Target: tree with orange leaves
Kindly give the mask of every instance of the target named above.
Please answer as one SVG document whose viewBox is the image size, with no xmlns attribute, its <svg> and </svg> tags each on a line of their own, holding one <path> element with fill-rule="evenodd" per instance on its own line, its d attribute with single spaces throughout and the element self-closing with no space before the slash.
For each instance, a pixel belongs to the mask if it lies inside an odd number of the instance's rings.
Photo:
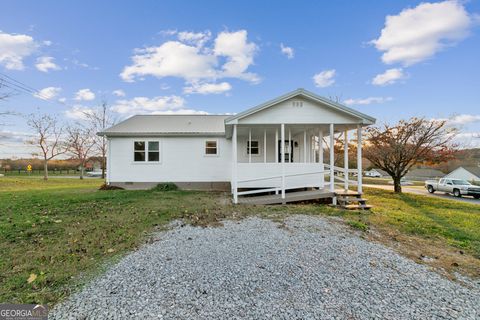
<svg viewBox="0 0 480 320">
<path fill-rule="evenodd" d="M 449 160 L 454 154 L 456 150 L 453 140 L 457 130 L 446 125 L 446 121 L 442 120 L 428 120 L 424 118 L 417 118 L 415 117 L 408 120 L 402 120 L 394 125 L 390 125 L 386 124 L 381 127 L 371 127 L 367 128 L 365 137 L 366 141 L 363 149 L 364 157 L 370 161 L 377 167 L 385 171 L 392 177 L 394 186 L 394 192 L 402 193 L 401 180 L 406 174 L 412 166 L 421 162 L 438 163 Z"/>
</svg>

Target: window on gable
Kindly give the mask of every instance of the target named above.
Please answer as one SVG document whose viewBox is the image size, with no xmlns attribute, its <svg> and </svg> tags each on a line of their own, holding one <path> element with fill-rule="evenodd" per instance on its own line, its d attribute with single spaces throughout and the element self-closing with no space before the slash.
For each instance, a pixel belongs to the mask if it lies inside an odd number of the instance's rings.
<svg viewBox="0 0 480 320">
<path fill-rule="evenodd" d="M 145 151 L 145 141 L 135 141 L 134 144 L 134 161 L 139 162 L 145 161 L 146 160 L 145 155 L 146 154 Z"/>
<path fill-rule="evenodd" d="M 217 141 L 215 140 L 207 140 L 205 143 L 205 154 L 208 155 L 216 155 L 218 154 Z"/>
<path fill-rule="evenodd" d="M 247 141 L 247 154 L 258 155 L 259 153 L 259 141 L 255 140 L 251 140 L 253 141 Z"/>
<path fill-rule="evenodd" d="M 158 162 L 159 160 L 159 142 L 157 141 L 149 141 L 148 144 L 148 161 L 153 161 Z"/>
</svg>

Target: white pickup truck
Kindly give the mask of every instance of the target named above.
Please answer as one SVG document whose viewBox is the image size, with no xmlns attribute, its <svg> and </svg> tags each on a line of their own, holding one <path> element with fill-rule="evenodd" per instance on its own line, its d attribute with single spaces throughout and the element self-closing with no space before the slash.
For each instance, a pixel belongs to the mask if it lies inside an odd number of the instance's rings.
<svg viewBox="0 0 480 320">
<path fill-rule="evenodd" d="M 472 184 L 465 180 L 443 178 L 438 181 L 434 180 L 429 180 L 425 181 L 425 187 L 429 193 L 433 193 L 436 191 L 452 194 L 456 197 L 468 196 L 472 196 L 476 199 L 480 199 L 480 186 L 476 186 Z"/>
</svg>

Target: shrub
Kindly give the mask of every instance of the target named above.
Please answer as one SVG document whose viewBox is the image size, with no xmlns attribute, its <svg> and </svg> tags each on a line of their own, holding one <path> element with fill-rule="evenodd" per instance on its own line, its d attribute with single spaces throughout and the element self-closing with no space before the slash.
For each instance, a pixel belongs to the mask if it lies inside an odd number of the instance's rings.
<svg viewBox="0 0 480 320">
<path fill-rule="evenodd" d="M 161 183 L 151 189 L 154 191 L 173 191 L 178 190 L 178 186 L 176 184 L 172 183 Z"/>
<path fill-rule="evenodd" d="M 105 184 L 105 183 L 100 186 L 99 190 L 124 190 L 124 188 L 116 186 L 110 185 Z"/>
</svg>

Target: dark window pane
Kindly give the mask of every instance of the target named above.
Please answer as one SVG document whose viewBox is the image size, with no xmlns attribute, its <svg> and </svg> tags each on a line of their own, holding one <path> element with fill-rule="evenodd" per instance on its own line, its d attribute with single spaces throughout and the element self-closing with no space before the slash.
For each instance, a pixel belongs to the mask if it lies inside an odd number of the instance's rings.
<svg viewBox="0 0 480 320">
<path fill-rule="evenodd" d="M 151 151 L 159 151 L 159 142 L 157 141 L 149 141 L 148 144 L 148 150 Z"/>
<path fill-rule="evenodd" d="M 259 153 L 259 141 L 247 141 L 247 154 L 251 154 L 258 155 Z"/>
<path fill-rule="evenodd" d="M 134 147 L 135 151 L 144 151 L 145 149 L 145 142 L 143 141 L 135 141 L 134 143 Z"/>
<path fill-rule="evenodd" d="M 159 152 L 148 152 L 148 161 L 159 161 Z"/>
<path fill-rule="evenodd" d="M 134 155 L 134 161 L 145 161 L 145 152 L 135 152 Z"/>
<path fill-rule="evenodd" d="M 215 148 L 206 148 L 206 154 L 217 154 L 217 149 Z"/>
<path fill-rule="evenodd" d="M 215 141 L 206 141 L 206 147 L 209 148 L 216 148 L 217 144 L 217 142 Z"/>
</svg>

